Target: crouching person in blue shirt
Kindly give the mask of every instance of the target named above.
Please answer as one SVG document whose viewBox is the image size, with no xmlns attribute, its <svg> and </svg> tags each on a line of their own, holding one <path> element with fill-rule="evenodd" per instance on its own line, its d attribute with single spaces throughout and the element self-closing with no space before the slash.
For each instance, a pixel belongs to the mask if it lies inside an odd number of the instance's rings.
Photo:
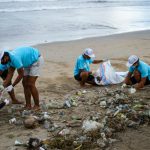
<svg viewBox="0 0 150 150">
<path fill-rule="evenodd" d="M 134 85 L 135 88 L 138 89 L 145 87 L 143 86 L 146 85 L 150 84 L 150 66 L 144 62 L 140 60 L 137 56 L 133 55 L 131 55 L 128 59 L 127 65 L 129 68 L 129 72 L 124 82 L 126 83 L 124 84 L 130 85 Z"/>
<path fill-rule="evenodd" d="M 84 86 L 86 82 L 87 83 L 95 85 L 94 78 L 94 77 L 91 71 L 90 70 L 90 64 L 97 64 L 103 62 L 103 60 L 95 60 L 93 59 L 95 56 L 92 49 L 88 48 L 86 48 L 83 53 L 82 55 L 81 55 L 77 58 L 74 70 L 74 78 L 78 81 L 79 81 L 81 86 Z"/>
<path fill-rule="evenodd" d="M 10 51 L 1 51 L 0 54 L 0 58 L 1 64 L 5 65 L 6 64 L 10 66 L 8 72 L 8 74 L 3 84 L 6 88 L 9 84 L 14 74 L 15 70 L 16 69 L 17 69 L 18 75 L 11 86 L 12 89 L 22 80 L 23 85 L 24 89 L 25 98 L 26 102 L 25 108 L 28 109 L 34 108 L 32 109 L 37 110 L 41 109 L 40 108 L 39 103 L 39 94 L 35 84 L 40 72 L 40 67 L 42 63 L 43 59 L 41 56 L 40 52 L 36 49 L 31 47 L 20 47 Z M 34 107 L 31 107 L 31 96 L 33 97 L 34 103 Z"/>
</svg>

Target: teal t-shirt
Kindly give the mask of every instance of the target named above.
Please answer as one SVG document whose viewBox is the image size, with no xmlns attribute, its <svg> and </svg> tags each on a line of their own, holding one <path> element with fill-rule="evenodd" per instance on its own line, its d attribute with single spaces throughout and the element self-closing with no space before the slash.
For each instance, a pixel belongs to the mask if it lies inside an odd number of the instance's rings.
<svg viewBox="0 0 150 150">
<path fill-rule="evenodd" d="M 86 71 L 90 71 L 90 66 L 89 65 L 94 61 L 91 59 L 86 59 L 82 56 L 84 55 L 81 55 L 77 58 L 76 63 L 74 69 L 74 76 L 80 73 L 80 69 L 82 69 Z"/>
<path fill-rule="evenodd" d="M 139 64 L 137 68 L 133 66 L 132 65 L 129 69 L 129 73 L 130 71 L 132 73 L 136 68 L 141 74 L 142 79 L 143 78 L 148 77 L 150 81 L 150 66 L 144 62 L 143 61 L 139 61 Z"/>
<path fill-rule="evenodd" d="M 10 67 L 7 65 L 0 64 L 0 71 L 4 71 L 8 69 Z"/>
<path fill-rule="evenodd" d="M 39 59 L 40 53 L 37 49 L 30 47 L 21 47 L 17 48 L 11 51 L 8 51 L 9 53 L 10 58 L 11 62 L 10 60 L 9 65 L 17 69 L 22 68 L 22 67 L 25 68 L 30 66 Z"/>
</svg>

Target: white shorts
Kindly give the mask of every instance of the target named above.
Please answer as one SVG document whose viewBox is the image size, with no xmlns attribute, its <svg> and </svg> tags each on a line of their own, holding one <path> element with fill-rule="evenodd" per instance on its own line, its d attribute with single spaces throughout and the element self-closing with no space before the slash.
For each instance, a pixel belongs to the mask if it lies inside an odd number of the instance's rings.
<svg viewBox="0 0 150 150">
<path fill-rule="evenodd" d="M 39 61 L 37 61 L 30 66 L 26 68 L 24 68 L 24 76 L 40 76 L 40 71 L 42 64 L 43 66 L 44 60 L 42 56 L 40 56 L 38 60 Z"/>
</svg>

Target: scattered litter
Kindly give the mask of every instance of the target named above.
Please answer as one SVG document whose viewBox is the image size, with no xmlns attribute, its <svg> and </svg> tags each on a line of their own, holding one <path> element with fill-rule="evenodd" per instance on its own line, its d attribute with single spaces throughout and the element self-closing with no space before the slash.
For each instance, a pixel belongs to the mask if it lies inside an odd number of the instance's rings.
<svg viewBox="0 0 150 150">
<path fill-rule="evenodd" d="M 38 125 L 38 122 L 35 116 L 29 116 L 24 120 L 24 124 L 25 128 L 33 129 L 34 128 Z"/>
<path fill-rule="evenodd" d="M 63 108 L 63 103 L 58 102 L 53 100 L 50 101 L 50 102 L 46 104 L 47 109 L 59 109 Z"/>
<path fill-rule="evenodd" d="M 64 106 L 68 107 L 69 109 L 71 106 L 70 101 L 68 100 L 66 100 L 64 104 Z"/>
<path fill-rule="evenodd" d="M 102 101 L 101 103 L 100 101 L 100 106 L 101 108 L 105 108 L 107 104 L 106 101 Z"/>
<path fill-rule="evenodd" d="M 132 88 L 127 86 L 127 88 L 115 88 L 111 89 L 108 87 L 104 89 L 99 88 L 97 89 L 95 88 L 88 91 L 84 90 L 72 91 L 74 92 L 70 93 L 63 97 L 61 101 L 53 100 L 46 103 L 43 101 L 41 105 L 42 112 L 35 113 L 35 112 L 28 110 L 21 110 L 21 107 L 15 106 L 10 107 L 10 115 L 12 119 L 8 120 L 10 124 L 21 126 L 23 125 L 27 128 L 32 129 L 36 128 L 37 126 L 47 130 L 48 138 L 41 140 L 37 138 L 29 138 L 29 142 L 25 144 L 17 140 L 15 142 L 15 146 L 26 146 L 30 149 L 44 150 L 49 149 L 73 149 L 77 150 L 84 149 L 105 149 L 109 148 L 112 143 L 119 141 L 117 135 L 116 137 L 116 132 L 120 132 L 124 131 L 128 128 L 135 129 L 139 128 L 142 125 L 148 125 L 150 121 L 150 104 L 148 100 L 143 97 L 139 97 L 139 93 L 133 94 L 136 90 Z M 86 111 L 86 113 L 83 112 Z"/>
<path fill-rule="evenodd" d="M 23 144 L 19 141 L 17 139 L 15 142 L 15 146 L 19 146 Z"/>
<path fill-rule="evenodd" d="M 89 120 L 84 120 L 83 122 L 82 129 L 86 132 L 98 129 L 98 128 L 102 128 L 102 124 L 95 121 Z"/>
<path fill-rule="evenodd" d="M 64 136 L 70 134 L 70 129 L 66 128 L 68 129 L 64 129 L 59 132 L 59 136 L 60 135 Z"/>
<path fill-rule="evenodd" d="M 15 119 L 17 118 L 13 118 L 9 120 L 9 124 L 15 124 L 17 120 Z"/>
<path fill-rule="evenodd" d="M 131 94 L 134 94 L 136 91 L 136 89 L 131 87 L 129 90 L 130 95 Z"/>
</svg>

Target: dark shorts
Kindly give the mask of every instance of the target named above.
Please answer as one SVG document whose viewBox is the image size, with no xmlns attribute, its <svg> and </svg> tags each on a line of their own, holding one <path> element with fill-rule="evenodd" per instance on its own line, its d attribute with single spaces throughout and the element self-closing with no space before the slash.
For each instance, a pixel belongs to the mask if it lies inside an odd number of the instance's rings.
<svg viewBox="0 0 150 150">
<path fill-rule="evenodd" d="M 134 77 L 134 75 L 131 79 L 132 84 L 134 84 L 138 83 Z M 149 85 L 150 83 L 150 81 L 148 77 L 147 76 L 145 85 Z"/>
<path fill-rule="evenodd" d="M 78 74 L 74 76 L 75 80 L 80 81 L 82 80 L 80 76 L 80 74 Z M 87 81 L 93 81 L 94 77 L 93 75 L 89 75 Z"/>
<path fill-rule="evenodd" d="M 2 74 L 0 76 L 3 80 L 5 80 L 8 74 L 8 70 L 4 70 Z"/>
</svg>

